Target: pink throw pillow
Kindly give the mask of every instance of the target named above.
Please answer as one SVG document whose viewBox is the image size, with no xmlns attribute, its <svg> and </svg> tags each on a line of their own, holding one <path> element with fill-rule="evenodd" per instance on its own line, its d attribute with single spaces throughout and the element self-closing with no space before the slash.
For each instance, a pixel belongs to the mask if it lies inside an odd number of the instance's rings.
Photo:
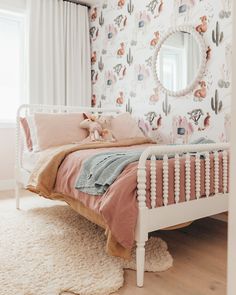
<svg viewBox="0 0 236 295">
<path fill-rule="evenodd" d="M 141 130 L 139 128 L 137 123 L 133 117 L 129 114 L 131 113 L 125 113 L 121 114 L 111 120 L 111 127 L 112 133 L 114 136 L 116 140 L 126 139 L 130 138 L 145 137 Z"/>
<path fill-rule="evenodd" d="M 31 136 L 30 130 L 27 119 L 22 117 L 20 117 L 20 122 L 25 136 L 25 140 L 26 144 L 28 150 L 31 151 L 33 150 L 33 146 Z"/>
<path fill-rule="evenodd" d="M 38 144 L 40 151 L 51 147 L 80 142 L 85 139 L 88 135 L 87 131 L 80 128 L 80 122 L 84 120 L 82 113 L 57 114 L 39 113 L 35 113 L 34 118 L 36 130 Z"/>
</svg>

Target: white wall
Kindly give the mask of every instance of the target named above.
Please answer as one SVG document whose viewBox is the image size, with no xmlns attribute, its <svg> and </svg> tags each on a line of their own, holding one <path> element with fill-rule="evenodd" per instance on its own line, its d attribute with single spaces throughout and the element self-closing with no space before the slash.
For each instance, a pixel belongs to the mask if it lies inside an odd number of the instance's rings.
<svg viewBox="0 0 236 295">
<path fill-rule="evenodd" d="M 236 173 L 236 135 L 235 130 L 236 129 L 232 128 L 231 133 L 231 168 L 230 191 L 231 189 L 230 196 L 229 223 L 228 256 L 228 295 L 236 295 L 236 250 L 235 252 L 236 246 L 236 213 L 236 185 L 235 181 Z M 232 112 L 232 126 L 236 126 L 236 119 L 235 115 L 236 111 L 236 100 L 234 99 L 236 94 L 236 61 L 235 57 L 236 49 L 236 6 L 234 2 L 234 15 L 233 26 L 234 30 L 233 41 L 233 79 Z"/>
<path fill-rule="evenodd" d="M 26 6 L 26 1 L 28 0 L 0 0 L 0 9 L 11 9 L 11 10 L 13 9 L 17 11 L 18 10 L 20 11 L 25 10 Z"/>
<path fill-rule="evenodd" d="M 0 190 L 5 190 L 13 188 L 14 182 L 14 169 L 15 149 L 15 130 L 14 126 L 10 127 L 0 123 Z M 26 8 L 26 0 L 0 0 L 0 9 L 4 9 L 13 11 L 18 12 L 24 11 Z"/>
<path fill-rule="evenodd" d="M 13 185 L 14 181 L 13 182 L 14 176 L 14 170 L 15 148 L 15 128 L 10 127 L 6 128 L 1 128 L 0 126 L 0 190 L 4 190 L 11 189 Z"/>
</svg>

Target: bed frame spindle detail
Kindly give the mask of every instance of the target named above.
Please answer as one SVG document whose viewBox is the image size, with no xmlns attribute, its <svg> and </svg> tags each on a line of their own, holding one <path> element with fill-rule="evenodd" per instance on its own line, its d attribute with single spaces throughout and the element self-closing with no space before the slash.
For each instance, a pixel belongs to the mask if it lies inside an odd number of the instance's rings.
<svg viewBox="0 0 236 295">
<path fill-rule="evenodd" d="M 139 208 L 141 209 L 146 207 L 146 167 L 140 167 L 140 168 L 138 172 L 138 182 L 137 186 L 138 192 L 138 196 Z"/>
<path fill-rule="evenodd" d="M 206 197 L 209 197 L 210 195 L 210 157 L 209 152 L 206 152 L 205 155 L 205 189 Z"/>
<path fill-rule="evenodd" d="M 186 200 L 189 201 L 190 201 L 191 195 L 191 160 L 190 155 L 188 152 L 186 155 L 185 170 L 186 176 L 185 174 L 186 180 Z"/>
<path fill-rule="evenodd" d="M 219 192 L 219 156 L 218 151 L 215 151 L 214 154 L 214 180 L 215 194 L 218 194 Z"/>
<path fill-rule="evenodd" d="M 175 157 L 175 178 L 174 176 L 175 180 L 175 202 L 178 203 L 179 203 L 180 199 L 180 159 L 179 154 L 176 154 Z"/>
<path fill-rule="evenodd" d="M 228 154 L 226 150 L 224 150 L 223 153 L 223 192 L 226 194 L 228 190 Z"/>
<path fill-rule="evenodd" d="M 147 240 L 149 232 L 173 226 L 177 224 L 184 223 L 194 220 L 224 212 L 228 210 L 228 196 L 227 192 L 228 184 L 228 156 L 229 144 L 224 143 L 218 144 L 187 145 L 173 146 L 153 146 L 146 149 L 141 155 L 138 166 L 138 191 L 139 213 L 136 230 L 136 236 L 137 286 L 142 287 L 144 280 L 145 244 Z M 146 181 L 146 164 L 150 158 L 151 208 L 145 207 Z M 169 204 L 169 178 L 172 173 L 169 166 L 169 158 L 173 157 L 174 154 L 174 192 L 175 204 Z M 180 162 L 184 160 L 185 185 L 184 185 L 186 201 L 180 202 L 181 168 Z M 223 174 L 223 193 L 219 193 L 219 151 L 223 151 L 223 164 L 222 168 Z M 158 207 L 154 201 L 159 183 L 158 181 L 162 181 L 163 193 L 163 206 Z M 162 178 L 157 178 L 156 166 L 154 157 L 163 159 L 163 164 Z M 192 173 L 195 172 L 195 198 L 191 201 Z M 211 176 L 214 180 L 214 190 L 218 192 L 210 198 L 211 188 Z M 204 182 L 206 198 L 201 193 L 201 186 Z M 191 167 L 191 163 L 194 157 L 194 171 Z M 215 175 L 211 175 L 211 170 L 214 166 Z M 201 167 L 204 163 L 204 175 Z M 153 182 L 156 178 L 157 183 Z M 184 153 L 185 156 L 180 159 Z M 212 160 L 209 158 L 213 156 Z"/>
<path fill-rule="evenodd" d="M 153 155 L 151 157 L 151 207 L 154 208 L 156 207 L 156 157 L 157 156 Z"/>
<path fill-rule="evenodd" d="M 200 157 L 200 153 L 197 153 L 196 156 L 195 161 L 195 165 L 196 181 L 196 197 L 198 200 L 201 196 L 201 166 Z"/>
<path fill-rule="evenodd" d="M 168 204 L 169 191 L 168 187 L 169 179 L 168 180 L 169 176 L 169 172 L 168 161 L 168 156 L 165 154 L 163 158 L 163 200 L 164 206 L 167 206 Z"/>
</svg>

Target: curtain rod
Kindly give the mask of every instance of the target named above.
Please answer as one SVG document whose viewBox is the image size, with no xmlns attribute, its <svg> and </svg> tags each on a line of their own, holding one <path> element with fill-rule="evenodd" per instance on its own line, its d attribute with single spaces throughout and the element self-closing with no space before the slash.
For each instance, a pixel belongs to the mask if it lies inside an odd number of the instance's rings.
<svg viewBox="0 0 236 295">
<path fill-rule="evenodd" d="M 78 0 L 63 0 L 64 2 L 68 2 L 83 6 L 90 8 L 91 8 L 91 6 Z"/>
</svg>

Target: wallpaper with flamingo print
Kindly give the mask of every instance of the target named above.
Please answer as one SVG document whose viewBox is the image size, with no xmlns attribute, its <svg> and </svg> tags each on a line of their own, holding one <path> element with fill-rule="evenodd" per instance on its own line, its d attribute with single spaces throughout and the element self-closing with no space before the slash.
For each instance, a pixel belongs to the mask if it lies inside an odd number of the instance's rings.
<svg viewBox="0 0 236 295">
<path fill-rule="evenodd" d="M 92 7 L 90 11 L 90 33 L 92 48 L 91 56 L 93 93 L 92 100 L 92 106 L 114 106 L 125 109 L 133 114 L 139 122 L 139 126 L 145 133 L 166 143 L 187 143 L 201 137 L 205 137 L 218 141 L 229 141 L 231 86 L 231 74 L 232 34 L 231 30 L 232 22 L 232 0 L 144 0 L 140 1 L 134 0 L 105 0 L 100 6 Z M 161 38 L 170 28 L 182 24 L 189 24 L 195 27 L 196 31 L 203 36 L 207 45 L 206 55 L 207 65 L 204 75 L 197 88 L 186 97 L 167 97 L 157 89 L 152 72 L 152 58 L 156 47 Z"/>
</svg>

